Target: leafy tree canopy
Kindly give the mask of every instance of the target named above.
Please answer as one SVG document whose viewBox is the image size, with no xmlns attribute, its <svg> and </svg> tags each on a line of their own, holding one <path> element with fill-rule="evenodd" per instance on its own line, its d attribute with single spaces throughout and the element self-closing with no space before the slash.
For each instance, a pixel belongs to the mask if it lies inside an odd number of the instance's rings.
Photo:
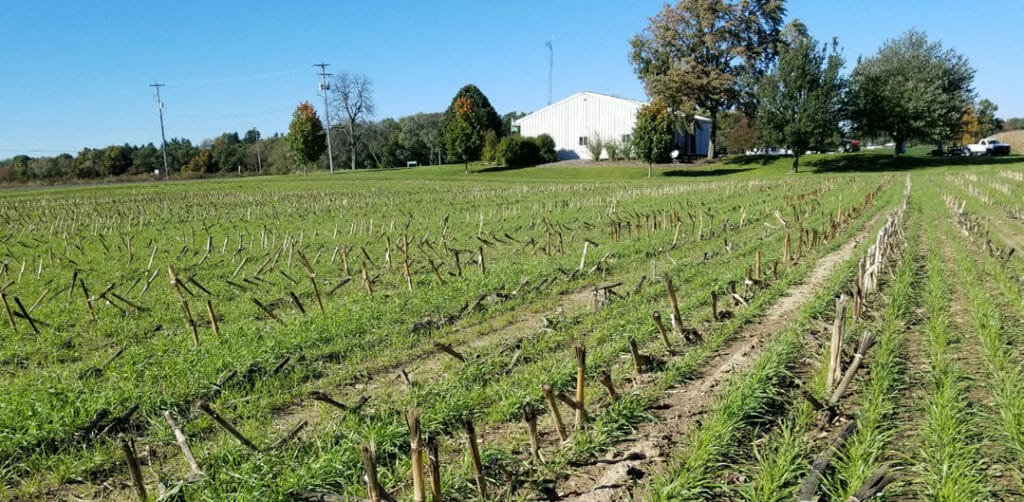
<svg viewBox="0 0 1024 502">
<path fill-rule="evenodd" d="M 995 116 L 999 106 L 987 99 L 982 99 L 973 106 L 979 122 L 979 139 L 990 136 L 999 132 L 1004 128 L 1004 120 Z"/>
<path fill-rule="evenodd" d="M 450 108 L 453 112 L 450 118 L 445 119 L 445 138 L 447 154 L 451 159 L 462 161 L 465 165 L 465 172 L 468 173 L 468 163 L 480 157 L 483 144 L 483 137 L 485 130 L 481 129 L 482 123 L 476 119 L 480 116 L 468 98 L 457 98 Z"/>
<path fill-rule="evenodd" d="M 661 100 L 675 113 L 682 116 L 680 123 L 692 123 L 696 112 L 708 113 L 711 123 L 709 157 L 714 156 L 719 112 L 738 106 L 750 109 L 757 105 L 752 98 L 751 83 L 764 73 L 776 56 L 776 42 L 785 12 L 784 2 L 780 0 L 745 0 L 734 2 L 723 0 L 682 0 L 674 5 L 666 5 L 660 13 L 652 18 L 647 29 L 632 39 L 630 58 L 636 74 L 644 83 L 648 96 Z"/>
<path fill-rule="evenodd" d="M 822 147 L 839 140 L 839 125 L 841 118 L 841 101 L 844 84 L 839 74 L 843 64 L 843 59 L 837 49 L 837 44 L 834 40 L 830 52 L 817 43 L 808 33 L 806 26 L 797 19 L 786 26 L 781 38 L 779 59 L 775 70 L 764 77 L 759 87 L 759 105 L 757 119 L 762 141 L 765 145 L 784 146 L 793 151 L 793 172 L 798 171 L 800 154 L 814 147 Z"/>
<path fill-rule="evenodd" d="M 451 103 L 444 113 L 444 122 L 447 124 L 449 120 L 453 120 L 455 111 L 454 107 L 456 102 L 461 99 L 467 99 L 471 105 L 471 109 L 474 115 L 473 120 L 475 126 L 479 126 L 481 139 L 485 130 L 493 130 L 500 136 L 504 136 L 503 132 L 502 119 L 492 105 L 489 100 L 478 87 L 472 84 L 467 84 L 460 89 L 453 98 Z"/>
<path fill-rule="evenodd" d="M 886 41 L 875 56 L 860 61 L 850 76 L 848 103 L 850 118 L 858 131 L 865 136 L 889 135 L 897 144 L 897 154 L 908 140 L 931 141 L 939 142 L 953 140 L 960 136 L 965 111 L 973 101 L 974 93 L 972 86 L 974 73 L 966 58 L 952 49 L 944 49 L 940 42 L 931 42 L 924 32 L 909 30 L 898 38 Z"/>
<path fill-rule="evenodd" d="M 672 115 L 664 103 L 657 100 L 641 107 L 637 113 L 637 120 L 632 135 L 631 141 L 634 154 L 640 159 L 648 164 L 648 177 L 652 177 L 652 163 L 667 160 L 674 136 L 674 128 Z"/>
<path fill-rule="evenodd" d="M 298 105 L 294 113 L 293 118 L 289 126 L 288 143 L 291 151 L 298 161 L 304 163 L 310 163 L 316 161 L 326 150 L 325 132 L 321 121 L 312 106 L 307 100 Z"/>
<path fill-rule="evenodd" d="M 484 134 L 489 130 L 501 135 L 502 128 L 502 120 L 486 97 L 475 85 L 469 84 L 459 90 L 444 113 L 443 122 L 446 151 L 450 159 L 464 162 L 468 173 L 468 162 L 480 159 L 484 142 Z"/>
</svg>

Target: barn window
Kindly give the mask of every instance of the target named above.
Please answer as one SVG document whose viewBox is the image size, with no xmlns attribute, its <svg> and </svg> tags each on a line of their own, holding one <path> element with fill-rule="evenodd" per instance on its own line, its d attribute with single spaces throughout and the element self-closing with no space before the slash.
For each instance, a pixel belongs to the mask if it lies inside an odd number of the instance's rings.
<svg viewBox="0 0 1024 502">
<path fill-rule="evenodd" d="M 579 137 L 579 145 L 582 146 L 587 146 L 588 144 L 588 137 L 584 136 L 580 136 L 582 137 Z"/>
<path fill-rule="evenodd" d="M 625 142 L 629 142 L 631 138 L 631 135 L 629 134 L 623 134 L 621 137 L 621 141 L 625 143 Z"/>
</svg>

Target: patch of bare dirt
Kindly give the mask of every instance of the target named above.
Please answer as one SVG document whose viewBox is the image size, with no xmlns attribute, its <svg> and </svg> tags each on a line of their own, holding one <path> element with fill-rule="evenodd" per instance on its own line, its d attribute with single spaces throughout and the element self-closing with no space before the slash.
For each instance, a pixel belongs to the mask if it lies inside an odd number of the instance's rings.
<svg viewBox="0 0 1024 502">
<path fill-rule="evenodd" d="M 657 420 L 641 426 L 631 439 L 621 442 L 601 460 L 575 470 L 560 485 L 558 491 L 561 500 L 589 502 L 632 500 L 641 494 L 649 479 L 670 466 L 672 454 L 692 429 L 700 424 L 700 418 L 708 412 L 730 377 L 751 367 L 761 354 L 765 342 L 795 319 L 796 314 L 825 283 L 838 266 L 850 258 L 859 242 L 870 236 L 879 215 L 869 222 L 854 238 L 832 253 L 820 259 L 804 282 L 792 288 L 759 319 L 744 327 L 709 363 L 704 373 L 696 379 L 682 386 L 669 390 L 653 409 Z"/>
</svg>

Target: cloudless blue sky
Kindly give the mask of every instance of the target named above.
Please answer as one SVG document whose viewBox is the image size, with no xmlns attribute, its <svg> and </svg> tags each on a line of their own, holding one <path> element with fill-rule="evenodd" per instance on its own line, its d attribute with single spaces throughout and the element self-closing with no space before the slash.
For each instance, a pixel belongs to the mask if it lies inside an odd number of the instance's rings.
<svg viewBox="0 0 1024 502">
<path fill-rule="evenodd" d="M 167 138 L 184 137 L 197 143 L 231 130 L 240 134 L 255 126 L 266 136 L 285 132 L 296 104 L 307 99 L 321 112 L 316 62 L 327 62 L 331 72 L 347 71 L 366 74 L 374 81 L 377 118 L 443 110 L 460 86 L 470 82 L 479 86 L 499 112 L 536 110 L 546 105 L 548 60 L 545 42 L 554 37 L 554 100 L 585 90 L 643 99 L 645 94 L 628 61 L 628 42 L 664 4 L 660 1 L 493 0 L 405 1 L 181 1 L 176 2 L 5 0 L 0 4 L 0 159 L 19 154 L 41 156 L 124 143 L 159 145 L 160 135 L 155 96 L 148 84 L 161 81 Z M 1024 116 L 1024 99 L 1021 92 L 1022 60 L 1018 49 L 1024 24 L 1024 1 L 876 0 L 794 0 L 787 3 L 788 18 L 799 17 L 820 41 L 838 37 L 850 71 L 859 55 L 873 55 L 884 41 L 914 27 L 967 56 L 977 71 L 975 87 L 979 95 L 997 103 L 1001 117 Z"/>
</svg>

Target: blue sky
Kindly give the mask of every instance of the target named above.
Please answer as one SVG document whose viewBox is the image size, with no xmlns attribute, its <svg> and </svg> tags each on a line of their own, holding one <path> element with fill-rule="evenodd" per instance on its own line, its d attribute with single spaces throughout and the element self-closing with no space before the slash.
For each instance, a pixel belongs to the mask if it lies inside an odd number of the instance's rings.
<svg viewBox="0 0 1024 502">
<path fill-rule="evenodd" d="M 555 50 L 554 100 L 584 89 L 642 99 L 644 91 L 627 61 L 628 42 L 662 6 L 661 1 L 494 1 L 490 0 L 433 2 L 413 1 L 179 1 L 175 2 L 6 0 L 0 4 L 0 159 L 19 154 L 42 156 L 113 144 L 159 144 L 160 133 L 152 82 L 162 82 L 167 137 L 185 137 L 197 143 L 225 132 L 259 128 L 265 136 L 286 131 L 292 110 L 305 99 L 322 108 L 314 62 L 331 63 L 327 71 L 364 73 L 374 80 L 378 118 L 402 116 L 422 111 L 442 111 L 460 86 L 474 82 L 489 98 L 499 113 L 536 110 L 546 105 L 548 62 L 545 42 L 552 39 Z M 1020 90 L 1023 61 L 1016 51 L 1024 24 L 1024 1 L 870 0 L 856 2 L 796 0 L 787 3 L 789 17 L 801 18 L 820 41 L 838 37 L 852 69 L 858 55 L 872 55 L 883 42 L 914 26 L 967 56 L 976 70 L 975 90 L 1000 106 L 999 116 L 1024 116 L 1024 99 Z"/>
</svg>

